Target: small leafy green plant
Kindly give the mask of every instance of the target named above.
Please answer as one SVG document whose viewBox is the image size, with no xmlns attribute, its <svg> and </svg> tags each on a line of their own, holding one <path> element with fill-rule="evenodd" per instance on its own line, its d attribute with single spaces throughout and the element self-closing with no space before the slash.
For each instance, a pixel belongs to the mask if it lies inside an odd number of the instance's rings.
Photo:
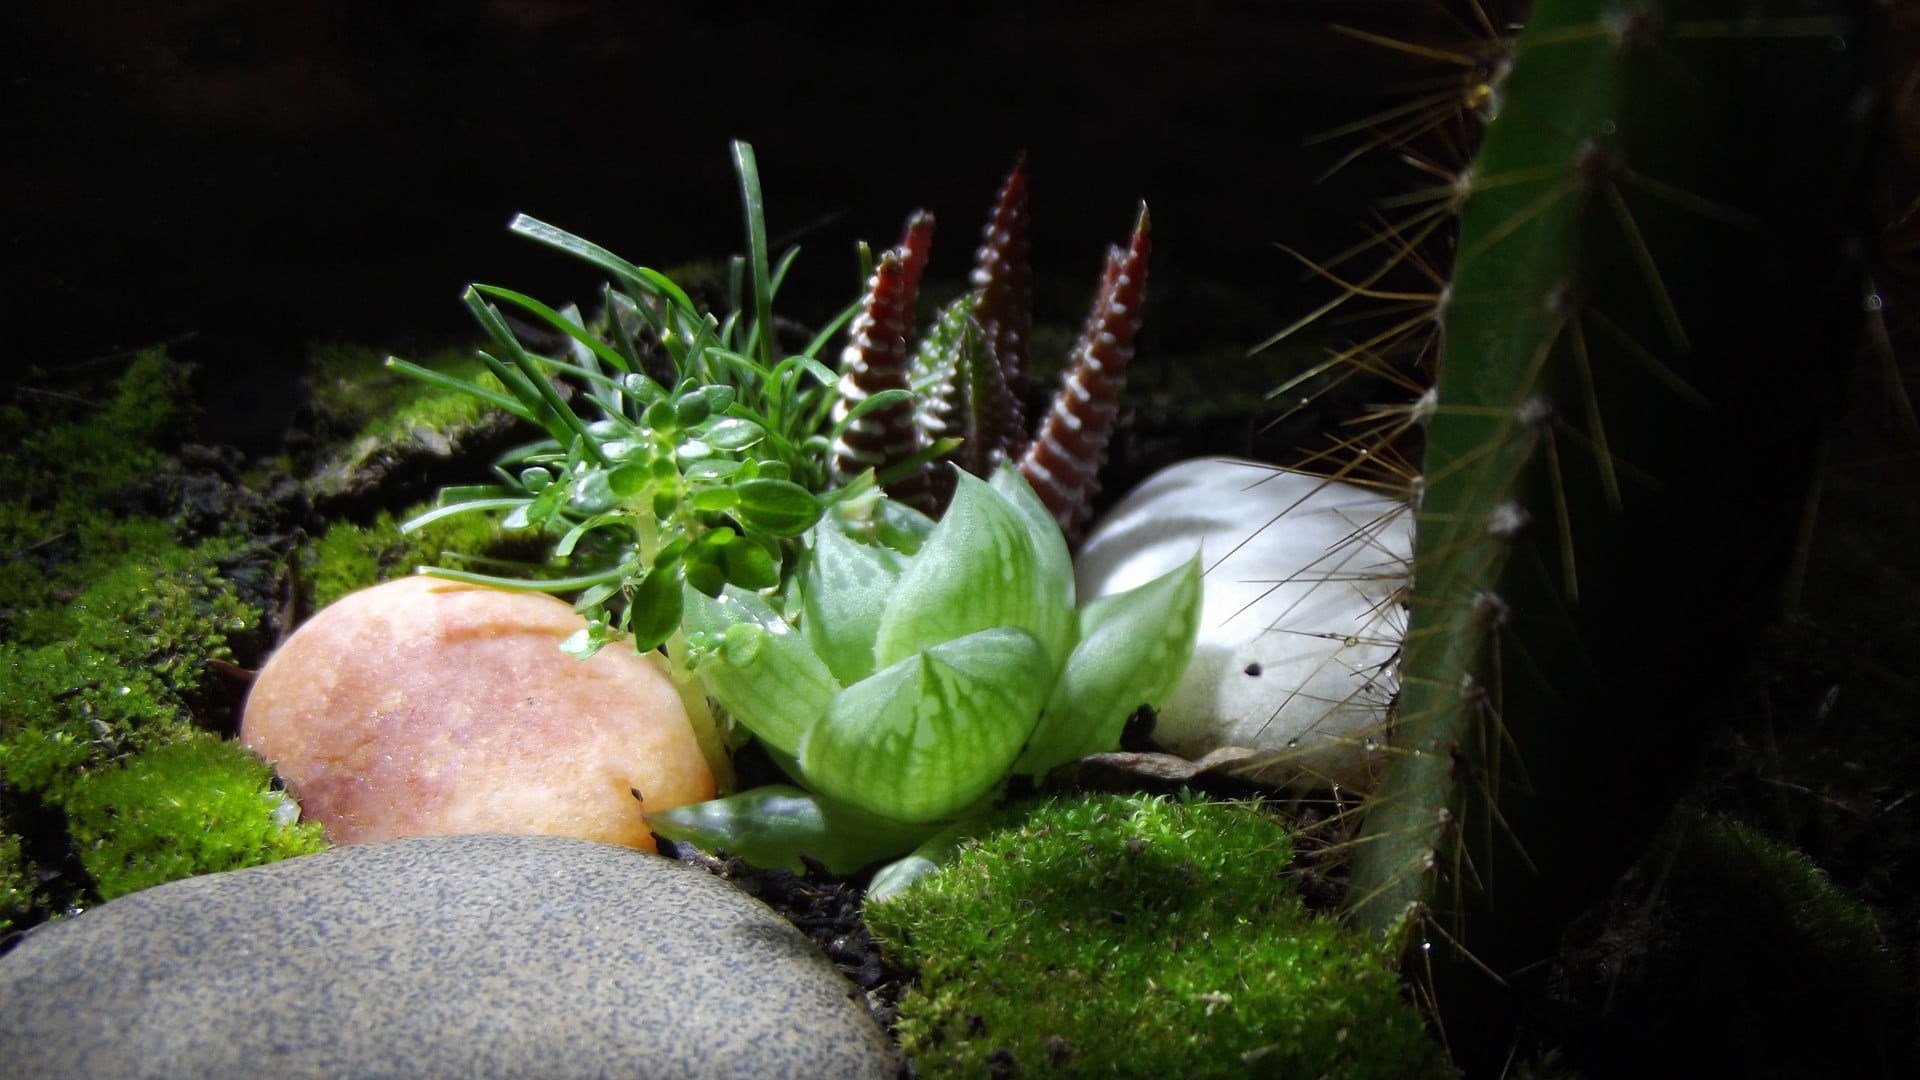
<svg viewBox="0 0 1920 1080">
<path fill-rule="evenodd" d="M 769 266 L 760 188 L 751 146 L 736 141 L 732 147 L 746 211 L 749 255 L 731 263 L 732 312 L 723 320 L 702 309 L 670 278 L 542 221 L 518 215 L 510 230 L 583 259 L 612 277 L 602 293 L 605 321 L 590 328 L 576 308 L 555 309 L 527 295 L 493 285 L 470 285 L 463 299 L 495 347 L 477 354 L 505 392 L 390 357 L 389 365 L 430 383 L 459 389 L 540 427 L 547 437 L 510 453 L 495 466 L 496 483 L 446 489 L 437 508 L 408 523 L 414 529 L 451 514 L 504 510 L 503 527 L 554 533 L 553 560 L 581 568 L 578 573 L 532 580 L 459 567 L 434 569 L 437 575 L 499 587 L 573 594 L 590 627 L 566 646 L 583 657 L 622 635 L 643 651 L 663 644 L 680 625 L 683 586 L 714 595 L 727 583 L 752 591 L 777 585 L 801 535 L 831 501 L 855 495 L 873 481 L 865 476 L 834 490 L 825 461 L 834 436 L 868 412 L 906 398 L 905 391 L 875 395 L 830 424 L 836 375 L 816 358 L 854 310 L 843 311 L 797 353 L 777 358 L 771 303 L 798 250 Z M 566 358 L 540 355 L 522 343 L 494 302 L 504 302 L 548 328 L 569 345 Z"/>
</svg>

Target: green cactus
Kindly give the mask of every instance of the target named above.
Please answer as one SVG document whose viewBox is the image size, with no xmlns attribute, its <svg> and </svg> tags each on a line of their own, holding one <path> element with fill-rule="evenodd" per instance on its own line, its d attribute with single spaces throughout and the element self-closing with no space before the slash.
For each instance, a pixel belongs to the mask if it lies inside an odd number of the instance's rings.
<svg viewBox="0 0 1920 1080">
<path fill-rule="evenodd" d="M 1457 258 L 1439 306 L 1444 341 L 1433 392 L 1410 410 L 1426 426 L 1413 575 L 1389 765 L 1358 827 L 1349 908 L 1356 922 L 1397 942 L 1463 943 L 1475 962 L 1504 977 L 1550 955 L 1556 931 L 1640 850 L 1674 794 L 1704 716 L 1741 687 L 1744 651 L 1771 602 L 1801 513 L 1820 423 L 1846 369 L 1858 300 L 1844 266 L 1845 216 L 1858 172 L 1864 50 L 1842 5 L 1744 0 L 1541 0 L 1481 106 L 1490 119 L 1479 155 L 1460 176 Z"/>
</svg>

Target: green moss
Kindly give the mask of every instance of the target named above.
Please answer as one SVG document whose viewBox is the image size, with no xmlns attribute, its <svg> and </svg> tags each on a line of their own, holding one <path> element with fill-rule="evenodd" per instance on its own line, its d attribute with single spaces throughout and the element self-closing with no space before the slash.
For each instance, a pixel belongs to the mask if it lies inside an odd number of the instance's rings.
<svg viewBox="0 0 1920 1080">
<path fill-rule="evenodd" d="M 1911 1049 L 1903 1036 L 1914 1008 L 1914 988 L 1873 909 L 1840 887 L 1802 852 L 1734 819 L 1682 808 L 1652 851 L 1648 874 L 1658 899 L 1648 903 L 1652 943 L 1634 972 L 1637 991 L 1608 987 L 1613 1013 L 1632 1036 L 1614 1035 L 1609 1044 L 1644 1039 L 1649 1056 L 1682 1073 L 1758 1076 L 1878 1075 Z"/>
<path fill-rule="evenodd" d="M 319 824 L 295 824 L 297 809 L 271 785 L 272 769 L 236 744 L 205 735 L 148 749 L 109 769 L 85 774 L 66 807 L 83 862 L 104 900 L 191 875 L 252 866 L 326 848 Z"/>
<path fill-rule="evenodd" d="M 870 905 L 866 917 L 878 941 L 919 980 L 901 1002 L 898 1036 L 925 1076 L 1071 1073 L 1089 1075 L 1406 1077 L 1447 1075 L 1445 1061 L 1384 961 L 1364 937 L 1307 911 L 1287 874 L 1293 855 L 1286 827 L 1254 805 L 1157 799 L 1144 796 L 1097 796 L 1045 801 L 964 847 L 955 862 L 885 904 Z"/>
<path fill-rule="evenodd" d="M 403 374 L 385 369 L 385 353 L 352 346 L 316 346 L 312 352 L 312 369 L 307 381 L 313 409 L 324 423 L 356 432 L 353 442 L 364 439 L 383 444 L 407 437 L 418 428 L 436 431 L 476 423 L 493 411 L 476 397 L 430 386 Z M 503 389 L 471 350 L 444 350 L 413 361 L 449 376 L 472 381 L 497 391 Z"/>
<path fill-rule="evenodd" d="M 0 538 L 10 554 L 0 572 L 0 838 L 0 920 L 15 927 L 158 880 L 260 861 L 310 846 L 310 836 L 276 825 L 263 769 L 201 729 L 222 719 L 204 684 L 208 662 L 232 659 L 231 640 L 258 628 L 262 612 L 238 592 L 258 554 L 250 539 L 225 535 L 183 544 L 184 524 L 132 512 L 178 476 L 167 449 L 190 435 L 186 372 L 156 351 L 137 355 L 114 385 L 59 394 L 44 415 L 13 411 L 28 433 L 0 454 L 0 471 L 29 478 L 0 507 Z"/>
<path fill-rule="evenodd" d="M 19 434 L 18 440 L 0 443 L 8 465 L 8 496 L 41 509 L 94 505 L 151 471 L 161 461 L 162 448 L 178 441 L 191 426 L 193 412 L 187 367 L 169 361 L 161 348 L 138 351 L 118 380 L 97 385 L 82 384 L 26 399 L 35 403 L 32 410 L 10 405 L 0 410 L 0 431 Z M 19 525 L 20 517 L 9 514 L 5 520 Z M 9 552 L 16 545 L 2 541 Z"/>
<path fill-rule="evenodd" d="M 0 834 L 0 936 L 4 934 L 27 915 L 34 905 L 34 883 L 30 865 L 23 851 L 21 837 L 16 834 Z"/>
<path fill-rule="evenodd" d="M 311 586 L 312 606 L 318 609 L 352 591 L 407 574 L 422 565 L 446 565 L 442 552 L 485 552 L 499 548 L 503 536 L 493 515 L 474 513 L 441 518 L 414 532 L 402 534 L 400 525 L 430 508 L 423 504 L 397 516 L 382 510 L 370 525 L 360 526 L 345 521 L 334 524 L 301 554 L 302 578 Z"/>
</svg>

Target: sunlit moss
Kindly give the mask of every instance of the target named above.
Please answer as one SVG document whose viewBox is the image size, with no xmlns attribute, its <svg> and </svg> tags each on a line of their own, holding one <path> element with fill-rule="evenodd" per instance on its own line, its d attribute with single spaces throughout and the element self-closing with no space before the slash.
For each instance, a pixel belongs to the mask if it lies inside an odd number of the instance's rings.
<svg viewBox="0 0 1920 1080">
<path fill-rule="evenodd" d="M 502 533 L 492 516 L 481 514 L 461 514 L 439 519 L 411 533 L 402 533 L 402 524 L 430 507 L 423 505 L 397 515 L 382 511 L 370 525 L 358 526 L 348 522 L 335 523 L 302 554 L 302 576 L 311 586 L 312 606 L 319 608 L 353 591 L 411 572 L 421 566 L 446 564 L 442 552 L 484 552 L 500 546 Z"/>
<path fill-rule="evenodd" d="M 246 867 L 325 849 L 326 843 L 318 823 L 296 824 L 297 808 L 271 787 L 272 769 L 236 744 L 203 734 L 143 751 L 110 768 L 84 775 L 66 806 L 82 862 L 94 880 L 102 900 L 192 875 Z"/>
<path fill-rule="evenodd" d="M 312 838 L 281 826 L 268 799 L 240 798 L 233 748 L 189 753 L 171 746 L 220 744 L 201 730 L 207 664 L 232 659 L 231 640 L 258 628 L 262 611 L 238 592 L 250 541 L 226 535 L 183 544 L 176 522 L 132 512 L 131 491 L 166 469 L 169 449 L 191 434 L 186 372 L 155 351 L 136 356 L 115 384 L 57 397 L 42 416 L 13 410 L 29 432 L 0 452 L 0 471 L 26 478 L 0 507 L 0 540 L 9 555 L 0 570 L 0 839 L 0 927 L 25 925 L 112 892 L 81 869 L 105 869 L 100 852 L 136 852 L 132 879 L 148 883 L 310 848 Z M 166 773 L 141 772 L 156 782 L 98 788 L 103 776 L 132 776 L 126 764 L 157 753 Z M 237 801 L 183 799 L 179 793 L 198 782 Z M 245 789 L 261 795 L 265 774 L 255 771 Z M 197 782 L 188 775 L 195 762 L 207 769 Z"/>
<path fill-rule="evenodd" d="M 892 901 L 868 906 L 867 920 L 885 949 L 918 978 L 900 1004 L 899 1037 L 924 1076 L 1047 1075 L 1416 1077 L 1448 1075 L 1444 1058 L 1370 941 L 1306 909 L 1288 875 L 1293 850 L 1285 826 L 1255 805 L 1158 799 L 1141 795 L 1054 799 L 1009 816 L 1005 826 L 967 843 L 956 861 Z"/>
<path fill-rule="evenodd" d="M 400 441 L 421 440 L 429 443 L 487 419 L 495 410 L 474 396 L 437 387 L 384 367 L 385 353 L 349 346 L 319 346 L 313 352 L 313 369 L 306 381 L 312 408 L 322 429 L 341 436 L 350 461 Z M 443 374 L 498 391 L 503 389 L 471 350 L 443 350 L 413 361 Z"/>
</svg>

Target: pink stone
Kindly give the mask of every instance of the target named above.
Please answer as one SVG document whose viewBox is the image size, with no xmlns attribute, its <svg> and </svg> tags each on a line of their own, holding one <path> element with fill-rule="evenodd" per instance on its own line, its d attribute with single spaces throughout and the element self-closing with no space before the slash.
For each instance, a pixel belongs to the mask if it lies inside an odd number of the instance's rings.
<svg viewBox="0 0 1920 1080">
<path fill-rule="evenodd" d="M 715 782 L 672 681 L 655 657 L 613 644 L 583 662 L 559 651 L 558 644 L 585 623 L 567 604 L 550 597 L 410 576 L 356 592 L 323 609 L 291 636 L 260 671 L 245 706 L 240 740 L 276 767 L 310 819 L 320 821 L 335 844 L 363 843 L 410 835 L 502 833 L 574 836 L 654 850 L 642 813 L 710 799 Z"/>
</svg>

